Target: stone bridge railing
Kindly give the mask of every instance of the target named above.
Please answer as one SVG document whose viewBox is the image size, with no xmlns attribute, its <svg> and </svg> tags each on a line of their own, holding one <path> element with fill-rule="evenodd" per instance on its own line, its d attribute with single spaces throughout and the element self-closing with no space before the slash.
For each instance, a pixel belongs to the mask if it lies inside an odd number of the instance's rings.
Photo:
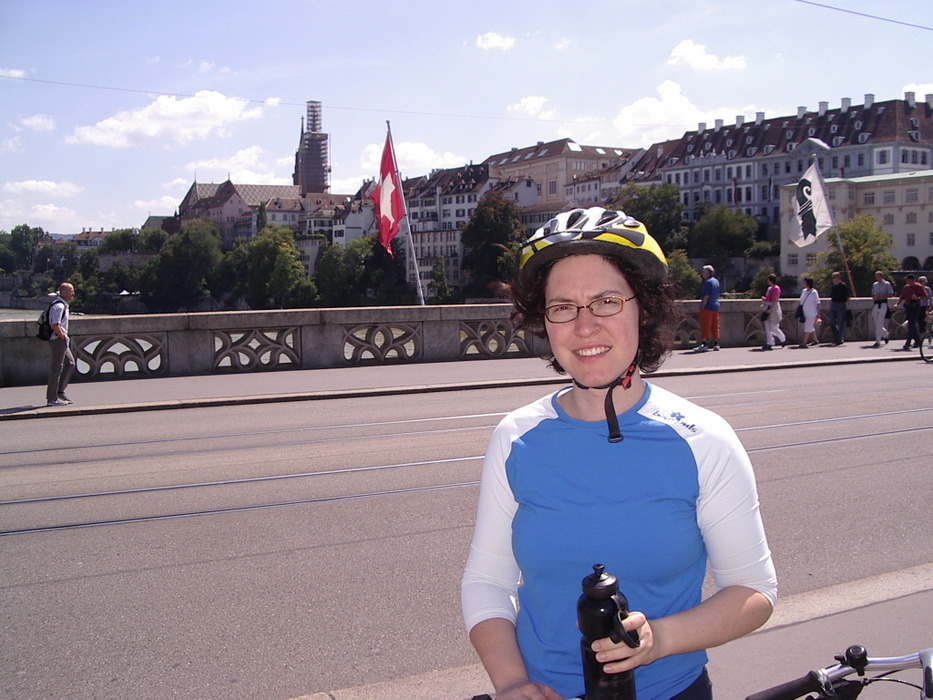
<svg viewBox="0 0 933 700">
<path fill-rule="evenodd" d="M 514 331 L 509 321 L 509 304 L 414 306 L 109 316 L 72 316 L 70 326 L 77 367 L 75 380 L 118 379 L 353 366 L 392 363 L 431 362 L 535 356 L 546 352 L 546 342 L 523 331 Z M 35 323 L 31 321 L 0 321 L 0 383 L 5 386 L 45 383 L 49 356 L 42 342 L 34 337 Z M 724 347 L 760 345 L 764 337 L 757 300 L 728 300 L 721 305 L 721 343 Z M 684 316 L 676 332 L 676 346 L 683 350 L 694 346 L 698 340 L 697 301 L 681 302 Z M 869 298 L 851 301 L 854 318 L 848 337 L 854 341 L 872 337 Z M 785 298 L 783 327 L 790 343 L 799 340 L 803 328 L 792 318 L 796 301 Z M 822 339 L 829 338 L 827 301 L 823 303 Z M 891 325 L 904 337 L 896 322 L 903 320 L 901 311 Z"/>
</svg>

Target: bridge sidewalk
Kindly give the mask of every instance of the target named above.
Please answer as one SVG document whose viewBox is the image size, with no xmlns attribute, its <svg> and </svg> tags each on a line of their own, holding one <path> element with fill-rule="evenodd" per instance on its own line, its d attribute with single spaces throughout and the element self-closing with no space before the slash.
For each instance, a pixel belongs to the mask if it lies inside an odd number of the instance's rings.
<svg viewBox="0 0 933 700">
<path fill-rule="evenodd" d="M 556 383 L 564 381 L 536 357 L 438 363 L 401 364 L 328 369 L 272 371 L 268 372 L 100 381 L 92 382 L 74 381 L 68 392 L 75 404 L 65 407 L 45 407 L 44 386 L 0 387 L 0 420 L 35 418 L 72 414 L 107 413 L 306 400 L 323 397 L 364 396 L 382 393 L 416 393 L 472 386 L 499 386 Z M 823 345 L 802 349 L 790 345 L 767 352 L 755 347 L 730 348 L 702 353 L 675 350 L 655 376 L 702 373 L 762 370 L 794 366 L 818 366 L 834 364 L 897 361 L 922 362 L 917 351 L 903 351 L 897 342 L 873 350 L 868 342 L 852 342 L 839 346 Z"/>
</svg>

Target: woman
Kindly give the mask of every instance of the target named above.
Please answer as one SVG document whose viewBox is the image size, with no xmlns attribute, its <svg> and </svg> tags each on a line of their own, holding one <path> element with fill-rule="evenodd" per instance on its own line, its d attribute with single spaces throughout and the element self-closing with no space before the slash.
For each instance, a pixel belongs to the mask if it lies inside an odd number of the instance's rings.
<svg viewBox="0 0 933 700">
<path fill-rule="evenodd" d="M 768 287 L 766 293 L 762 298 L 762 313 L 764 329 L 764 343 L 761 350 L 770 351 L 776 337 L 782 345 L 786 345 L 786 337 L 780 326 L 781 321 L 783 316 L 780 303 L 781 289 L 777 282 L 776 274 L 770 274 L 767 279 Z"/>
<path fill-rule="evenodd" d="M 924 288 L 926 296 L 920 299 L 920 309 L 918 313 L 918 336 L 922 337 L 925 333 L 927 328 L 927 316 L 930 312 L 931 307 L 933 307 L 933 291 L 928 285 L 928 280 L 926 276 L 918 276 L 917 283 Z"/>
<path fill-rule="evenodd" d="M 818 344 L 818 340 L 815 326 L 820 314 L 820 300 L 818 292 L 814 287 L 812 278 L 807 277 L 803 279 L 805 286 L 801 293 L 799 302 L 803 310 L 804 316 L 804 334 L 798 347 L 803 348 Z"/>
<path fill-rule="evenodd" d="M 711 697 L 704 650 L 752 632 L 769 618 L 776 596 L 776 578 L 759 513 L 754 477 L 748 456 L 730 426 L 720 417 L 643 380 L 640 372 L 656 370 L 671 349 L 675 308 L 664 255 L 643 225 L 625 214 L 597 208 L 562 213 L 539 230 L 523 245 L 518 280 L 512 288 L 515 327 L 532 331 L 549 340 L 552 367 L 570 375 L 572 384 L 510 414 L 497 426 L 485 456 L 474 535 L 462 583 L 463 614 L 472 641 L 501 700 L 559 700 L 584 693 L 584 684 L 575 609 L 582 581 L 597 561 L 616 576 L 632 610 L 624 628 L 638 631 L 642 643 L 636 650 L 603 638 L 592 645 L 608 674 L 634 669 L 638 700 L 706 700 Z M 719 591 L 701 602 L 702 584 L 708 561 Z"/>
</svg>

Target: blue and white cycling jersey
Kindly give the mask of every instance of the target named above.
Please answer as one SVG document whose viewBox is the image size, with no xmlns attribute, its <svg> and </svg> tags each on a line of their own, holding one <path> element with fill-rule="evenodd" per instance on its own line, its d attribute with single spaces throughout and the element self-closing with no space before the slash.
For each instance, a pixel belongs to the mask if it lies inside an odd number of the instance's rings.
<svg viewBox="0 0 933 700">
<path fill-rule="evenodd" d="M 699 605 L 707 562 L 718 587 L 743 586 L 762 592 L 774 605 L 776 598 L 776 578 L 759 513 L 754 473 L 745 450 L 729 423 L 714 413 L 649 383 L 640 402 L 618 418 L 624 441 L 610 444 L 606 421 L 579 421 L 568 416 L 557 403 L 558 391 L 507 415 L 495 430 L 485 457 L 475 531 L 462 584 L 464 616 L 468 630 L 485 619 L 500 617 L 514 621 L 519 646 L 531 679 L 549 685 L 566 698 L 582 694 L 584 688 L 575 608 L 582 580 L 598 562 L 617 577 L 631 609 L 642 611 L 650 621 Z M 666 699 L 686 688 L 699 676 L 707 659 L 705 651 L 666 657 L 635 670 L 638 700 Z"/>
</svg>

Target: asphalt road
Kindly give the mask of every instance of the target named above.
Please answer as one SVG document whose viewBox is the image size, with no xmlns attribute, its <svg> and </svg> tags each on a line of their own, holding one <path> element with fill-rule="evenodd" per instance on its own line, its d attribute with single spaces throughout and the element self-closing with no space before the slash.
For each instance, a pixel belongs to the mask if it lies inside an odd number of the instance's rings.
<svg viewBox="0 0 933 700">
<path fill-rule="evenodd" d="M 475 664 L 459 615 L 459 577 L 471 533 L 480 463 L 489 433 L 502 414 L 545 393 L 548 387 L 530 386 L 405 395 L 59 417 L 0 423 L 0 698 L 240 698 L 276 700 Z M 912 361 L 659 378 L 656 382 L 724 415 L 737 429 L 755 464 L 766 525 L 779 573 L 782 596 L 811 592 L 877 575 L 890 575 L 933 562 L 931 443 L 933 432 L 933 368 Z"/>
</svg>

